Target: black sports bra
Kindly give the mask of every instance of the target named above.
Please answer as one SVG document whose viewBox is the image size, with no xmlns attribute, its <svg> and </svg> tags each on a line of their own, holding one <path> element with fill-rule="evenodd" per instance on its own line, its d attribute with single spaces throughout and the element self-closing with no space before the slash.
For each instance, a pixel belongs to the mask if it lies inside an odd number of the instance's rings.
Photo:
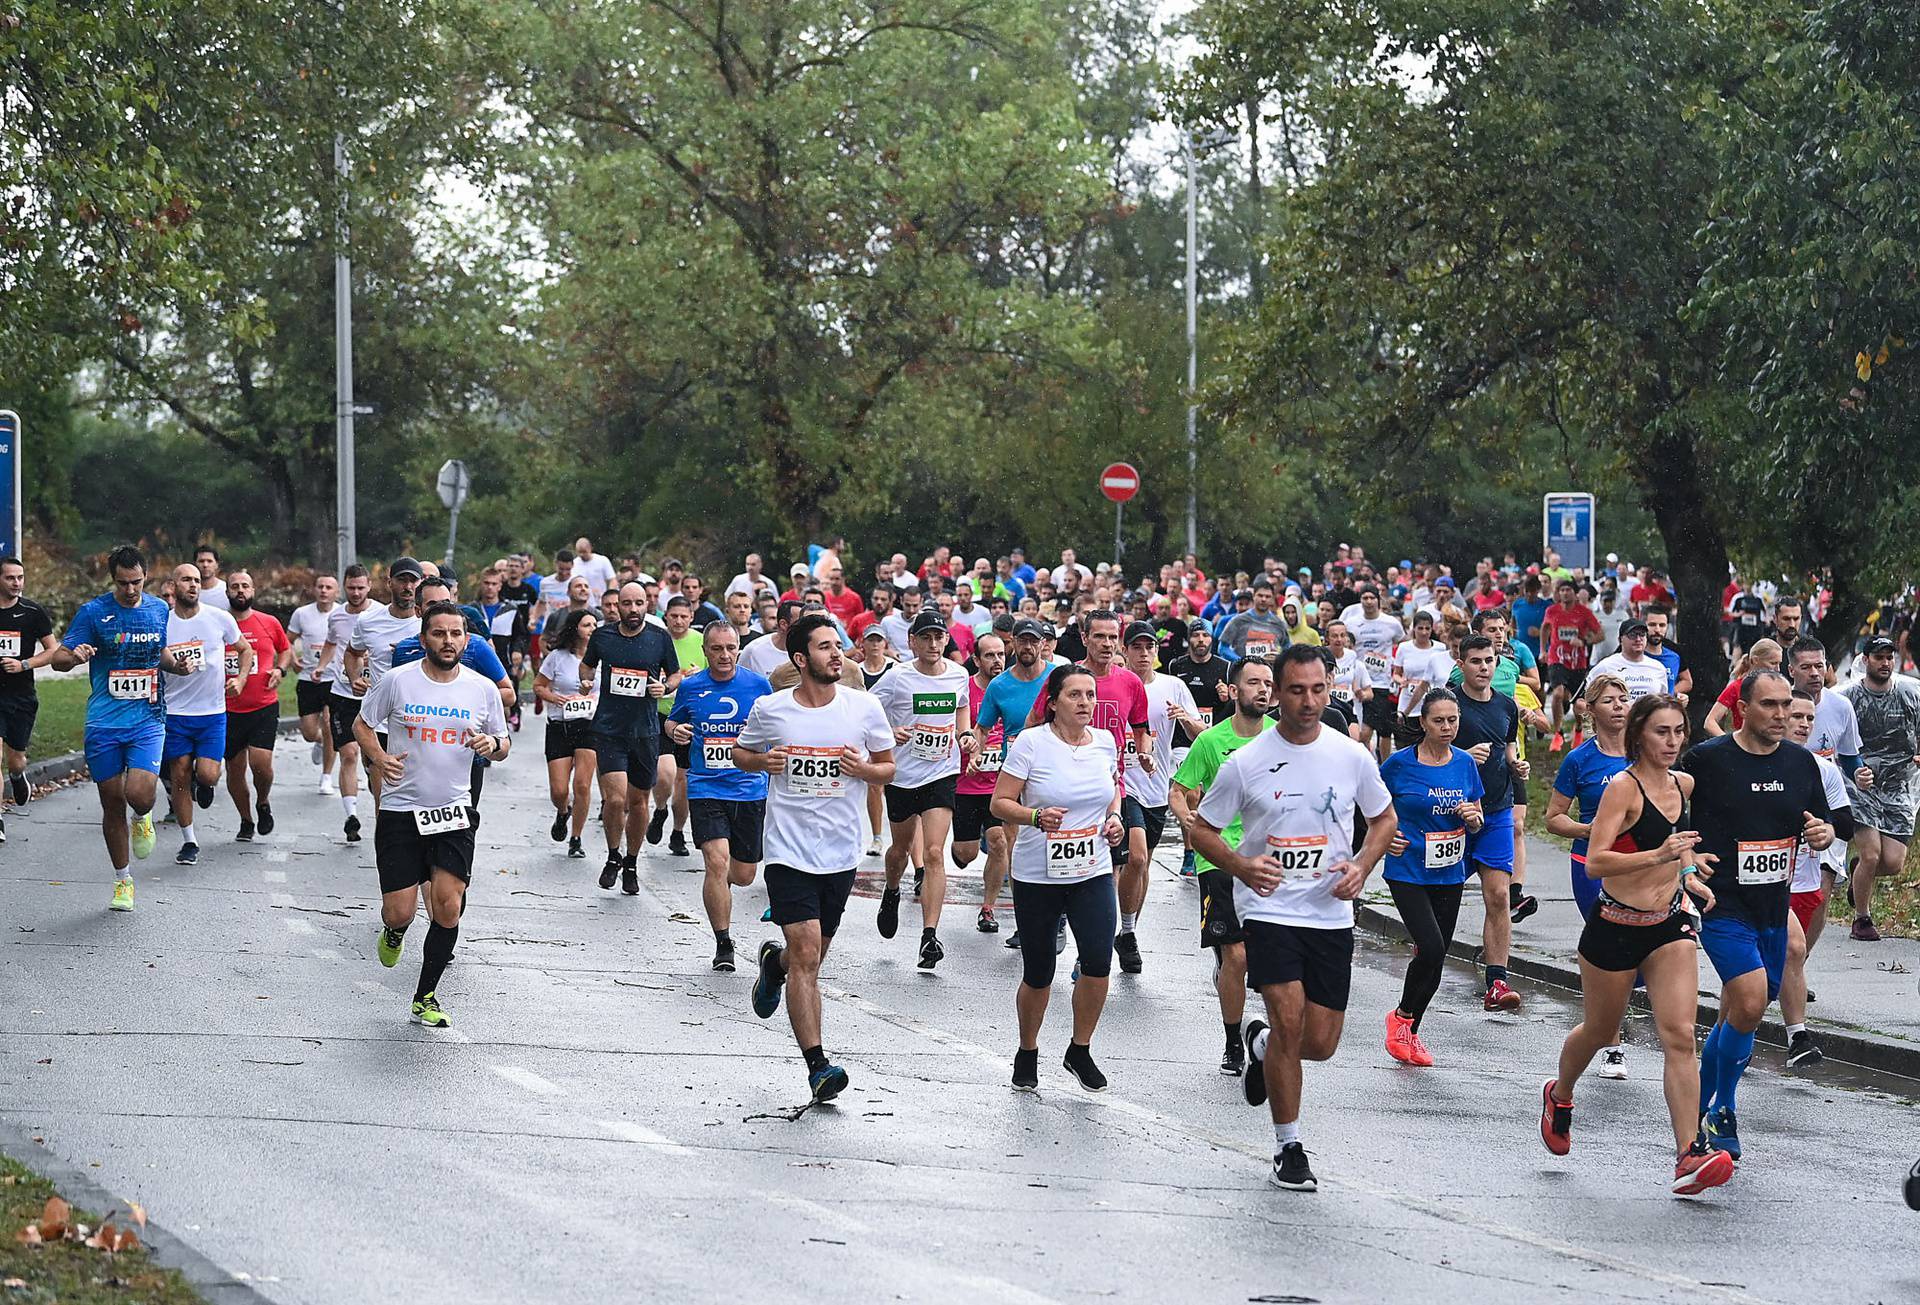
<svg viewBox="0 0 1920 1305">
<path fill-rule="evenodd" d="M 1684 791 L 1681 792 L 1682 804 L 1677 819 L 1669 819 L 1658 807 L 1647 793 L 1637 776 L 1630 769 L 1626 772 L 1640 790 L 1642 798 L 1642 811 L 1632 826 L 1620 835 L 1610 850 L 1625 853 L 1649 851 L 1659 847 L 1676 830 L 1687 828 L 1689 824 L 1689 811 Z"/>
</svg>

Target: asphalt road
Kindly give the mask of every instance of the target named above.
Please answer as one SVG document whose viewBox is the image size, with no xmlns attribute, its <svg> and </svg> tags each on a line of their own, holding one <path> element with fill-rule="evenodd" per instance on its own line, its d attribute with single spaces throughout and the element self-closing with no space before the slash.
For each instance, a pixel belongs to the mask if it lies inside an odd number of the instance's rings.
<svg viewBox="0 0 1920 1305">
<path fill-rule="evenodd" d="M 202 865 L 174 868 L 172 829 L 139 873 L 139 911 L 113 916 L 90 788 L 59 793 L 10 821 L 0 860 L 0 1113 L 272 1299 L 285 1302 L 704 1300 L 823 1291 L 850 1300 L 1088 1301 L 1114 1298 L 1283 1301 L 1913 1301 L 1920 1298 L 1920 1219 L 1901 1204 L 1897 1186 L 1920 1141 L 1906 1081 L 1783 1074 L 1765 1049 L 1740 1099 L 1747 1157 L 1732 1185 L 1693 1203 L 1666 1194 L 1671 1159 L 1649 1031 L 1636 1025 L 1631 1081 L 1581 1084 L 1573 1156 L 1551 1158 L 1536 1137 L 1537 1094 L 1575 1009 L 1569 999 L 1535 991 L 1517 1017 L 1483 1016 L 1464 970 L 1450 975 L 1426 1034 L 1441 1064 L 1424 1072 L 1393 1065 L 1378 1041 L 1405 953 L 1364 947 L 1345 1042 L 1334 1062 L 1308 1067 L 1304 1137 L 1323 1185 L 1309 1196 L 1266 1186 L 1271 1127 L 1215 1069 L 1222 1037 L 1187 883 L 1159 875 L 1142 926 L 1147 972 L 1120 978 L 1094 1047 L 1114 1087 L 1092 1097 L 1064 1072 L 1068 953 L 1045 1034 L 1039 1096 L 1010 1092 L 1015 955 L 972 929 L 972 906 L 950 907 L 941 969 L 916 971 L 917 910 L 888 944 L 872 929 L 873 898 L 857 898 L 827 968 L 826 1042 L 853 1082 L 835 1106 L 805 1110 L 805 1077 L 783 1013 L 763 1023 L 749 1011 L 750 971 L 713 975 L 693 862 L 651 850 L 637 899 L 598 891 L 595 861 L 567 862 L 549 840 L 536 726 L 486 787 L 481 853 L 458 955 L 440 990 L 456 1028 L 436 1034 L 405 1022 L 424 926 L 395 971 L 376 964 L 372 844 L 344 845 L 337 801 L 316 796 L 304 747 L 283 743 L 275 836 L 238 846 L 227 798 L 201 819 Z M 768 933 L 758 887 L 740 894 L 735 932 L 745 958 Z"/>
</svg>

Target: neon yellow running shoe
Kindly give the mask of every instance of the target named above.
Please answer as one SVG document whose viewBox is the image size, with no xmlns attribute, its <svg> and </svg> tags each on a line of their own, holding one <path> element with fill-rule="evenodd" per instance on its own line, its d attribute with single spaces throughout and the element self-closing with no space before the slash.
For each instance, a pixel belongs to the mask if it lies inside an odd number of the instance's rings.
<svg viewBox="0 0 1920 1305">
<path fill-rule="evenodd" d="M 377 956 L 383 966 L 390 968 L 395 966 L 401 954 L 405 936 L 403 931 L 397 931 L 383 926 L 377 938 L 376 945 Z"/>
<path fill-rule="evenodd" d="M 109 909 L 118 912 L 131 912 L 134 908 L 134 883 L 129 877 L 117 880 Z"/>
<path fill-rule="evenodd" d="M 130 838 L 132 855 L 137 859 L 145 860 L 149 857 L 155 845 L 156 837 L 151 812 L 143 815 L 132 824 Z"/>
<path fill-rule="evenodd" d="M 429 993 L 413 1002 L 411 1008 L 411 1020 L 432 1028 L 443 1028 L 450 1027 L 451 1021 L 438 1005 L 436 993 Z"/>
</svg>

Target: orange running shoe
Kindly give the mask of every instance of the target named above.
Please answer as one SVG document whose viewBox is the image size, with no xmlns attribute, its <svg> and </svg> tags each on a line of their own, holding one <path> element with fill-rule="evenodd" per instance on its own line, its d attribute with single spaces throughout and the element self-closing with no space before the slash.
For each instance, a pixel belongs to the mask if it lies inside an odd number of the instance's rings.
<svg viewBox="0 0 1920 1305">
<path fill-rule="evenodd" d="M 1395 1010 L 1390 1010 L 1386 1017 L 1385 1047 L 1389 1055 L 1397 1061 L 1407 1064 L 1418 1064 L 1413 1048 L 1415 1040 L 1412 1027 L 1412 1021 Z"/>
<path fill-rule="evenodd" d="M 1676 1195 L 1691 1196 L 1725 1183 L 1733 1176 L 1736 1167 L 1732 1156 L 1727 1152 L 1707 1149 L 1701 1140 L 1697 1139 L 1690 1147 L 1678 1157 L 1670 1190 Z"/>
</svg>

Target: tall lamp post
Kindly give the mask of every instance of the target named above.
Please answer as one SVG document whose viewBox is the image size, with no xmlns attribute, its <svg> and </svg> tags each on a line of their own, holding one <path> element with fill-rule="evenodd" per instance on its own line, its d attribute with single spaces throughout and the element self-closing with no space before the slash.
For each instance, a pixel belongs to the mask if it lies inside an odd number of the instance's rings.
<svg viewBox="0 0 1920 1305">
<path fill-rule="evenodd" d="M 1224 128 L 1218 128 L 1198 138 L 1190 131 L 1183 131 L 1187 189 L 1186 204 L 1186 280 L 1187 396 L 1186 424 L 1188 487 L 1186 518 L 1186 552 L 1197 553 L 1198 442 L 1197 437 L 1197 252 L 1196 163 L 1199 156 L 1231 144 L 1236 138 L 1234 133 Z"/>
</svg>

